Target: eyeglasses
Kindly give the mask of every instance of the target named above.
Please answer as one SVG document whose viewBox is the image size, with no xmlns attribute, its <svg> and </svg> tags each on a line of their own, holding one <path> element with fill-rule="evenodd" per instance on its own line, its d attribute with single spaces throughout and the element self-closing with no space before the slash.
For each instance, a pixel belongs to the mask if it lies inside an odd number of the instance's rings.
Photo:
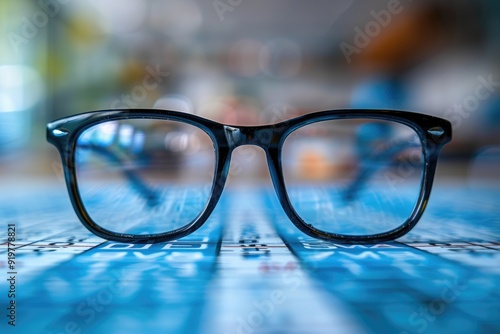
<svg viewBox="0 0 500 334">
<path fill-rule="evenodd" d="M 264 150 L 273 185 L 284 211 L 295 226 L 309 236 L 335 242 L 381 242 L 398 238 L 411 230 L 422 215 L 430 195 L 439 151 L 451 138 L 451 124 L 446 120 L 414 112 L 381 110 L 334 110 L 311 113 L 272 125 L 256 126 L 234 126 L 221 124 L 192 114 L 163 110 L 132 109 L 95 111 L 57 120 L 47 125 L 47 140 L 58 148 L 62 160 L 66 183 L 72 204 L 81 222 L 93 233 L 108 240 L 131 243 L 157 243 L 181 238 L 197 230 L 209 217 L 220 197 L 228 175 L 232 151 L 240 145 L 256 145 Z"/>
</svg>

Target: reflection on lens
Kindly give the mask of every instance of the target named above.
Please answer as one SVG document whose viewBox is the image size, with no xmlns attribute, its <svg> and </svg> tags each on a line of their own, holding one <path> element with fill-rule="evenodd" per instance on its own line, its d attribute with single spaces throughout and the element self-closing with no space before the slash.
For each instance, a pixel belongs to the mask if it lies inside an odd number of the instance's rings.
<svg viewBox="0 0 500 334">
<path fill-rule="evenodd" d="M 214 145 L 210 137 L 202 130 L 194 126 L 174 121 L 147 119 L 136 119 L 105 122 L 91 127 L 84 131 L 77 140 L 75 155 L 75 163 L 79 193 L 86 211 L 95 223 L 113 232 L 141 235 L 168 232 L 182 227 L 193 221 L 204 209 L 210 197 L 215 168 L 215 156 Z"/>
<path fill-rule="evenodd" d="M 330 120 L 307 125 L 296 130 L 287 137 L 282 148 L 282 167 L 288 196 L 295 211 L 308 224 L 321 231 L 347 235 L 368 235 L 387 232 L 402 225 L 412 213 L 420 193 L 424 165 L 422 144 L 416 132 L 408 126 L 395 122 L 354 119 L 350 120 Z"/>
</svg>

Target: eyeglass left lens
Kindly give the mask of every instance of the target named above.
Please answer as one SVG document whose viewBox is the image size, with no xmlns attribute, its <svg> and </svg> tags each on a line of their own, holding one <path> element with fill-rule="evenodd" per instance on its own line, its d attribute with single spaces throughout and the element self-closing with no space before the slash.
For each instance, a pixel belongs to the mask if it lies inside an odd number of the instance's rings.
<svg viewBox="0 0 500 334">
<path fill-rule="evenodd" d="M 425 166 L 421 141 L 415 130 L 401 123 L 371 119 L 335 119 L 306 125 L 292 132 L 285 140 L 282 151 L 283 172 L 286 190 L 292 207 L 304 222 L 321 231 L 349 236 L 363 236 L 384 233 L 399 227 L 410 217 L 416 206 L 422 187 L 422 180 Z"/>
<path fill-rule="evenodd" d="M 104 122 L 93 126 L 82 132 L 77 141 L 75 151 L 75 164 L 77 183 L 80 197 L 86 211 L 96 224 L 115 233 L 126 233 L 140 235 L 160 233 L 172 231 L 191 223 L 204 209 L 210 199 L 215 169 L 215 153 L 213 141 L 203 130 L 192 125 L 176 121 L 148 119 L 135 119 Z"/>
</svg>

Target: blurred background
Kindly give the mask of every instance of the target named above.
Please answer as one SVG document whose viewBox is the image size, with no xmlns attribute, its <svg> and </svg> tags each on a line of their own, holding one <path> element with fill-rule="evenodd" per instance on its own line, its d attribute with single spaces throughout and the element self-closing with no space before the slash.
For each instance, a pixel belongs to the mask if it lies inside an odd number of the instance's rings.
<svg viewBox="0 0 500 334">
<path fill-rule="evenodd" d="M 496 1 L 412 1 L 408 0 L 332 1 L 271 1 L 225 0 L 206 1 L 184 0 L 124 0 L 120 1 L 102 0 L 77 1 L 69 0 L 0 1 L 0 173 L 3 180 L 60 177 L 60 160 L 55 149 L 45 142 L 46 122 L 62 117 L 92 110 L 116 108 L 162 108 L 189 112 L 221 122 L 243 125 L 264 124 L 319 110 L 342 108 L 386 108 L 411 110 L 447 118 L 454 125 L 454 139 L 443 151 L 438 177 L 460 177 L 470 183 L 486 179 L 499 183 L 500 156 L 500 3 Z M 253 148 L 240 148 L 235 153 L 231 172 L 247 178 L 268 177 L 262 153 L 256 154 Z"/>
</svg>

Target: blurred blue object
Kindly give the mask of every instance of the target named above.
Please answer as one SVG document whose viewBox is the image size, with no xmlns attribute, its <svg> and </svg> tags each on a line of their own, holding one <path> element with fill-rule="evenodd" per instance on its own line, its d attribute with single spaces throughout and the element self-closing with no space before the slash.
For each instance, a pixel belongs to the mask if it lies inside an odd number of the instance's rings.
<svg viewBox="0 0 500 334">
<path fill-rule="evenodd" d="M 406 109 L 406 96 L 405 85 L 403 81 L 397 78 L 393 77 L 376 76 L 363 81 L 356 85 L 353 90 L 351 97 L 351 108 L 396 109 Z"/>
</svg>

